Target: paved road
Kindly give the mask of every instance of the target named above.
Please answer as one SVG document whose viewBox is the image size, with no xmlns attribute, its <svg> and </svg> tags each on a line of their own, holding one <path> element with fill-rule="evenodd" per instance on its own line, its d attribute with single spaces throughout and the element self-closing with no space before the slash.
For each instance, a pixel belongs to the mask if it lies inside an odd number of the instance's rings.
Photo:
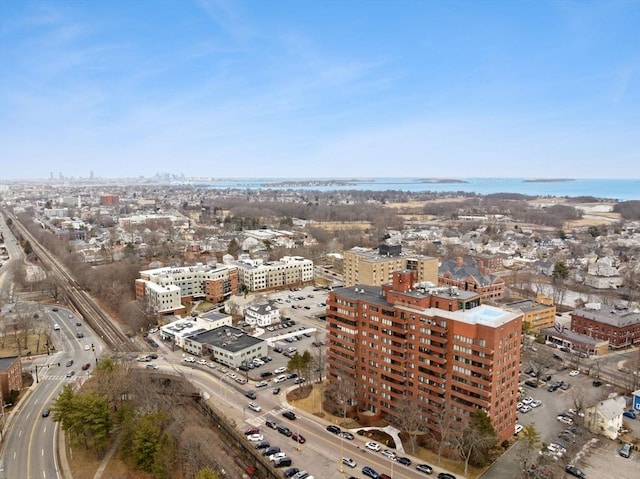
<svg viewBox="0 0 640 479">
<path fill-rule="evenodd" d="M 95 353 L 84 349 L 85 344 L 95 343 L 99 351 L 100 346 L 87 328 L 81 327 L 86 337 L 81 339 L 76 338 L 77 320 L 71 311 L 61 308 L 56 311 L 46 307 L 45 312 L 45 320 L 52 328 L 55 323 L 60 324 L 60 330 L 55 336 L 56 352 L 50 355 L 42 355 L 23 361 L 23 369 L 32 372 L 37 381 L 33 384 L 12 415 L 9 426 L 5 433 L 5 441 L 1 461 L 4 477 L 11 478 L 49 479 L 62 477 L 57 460 L 57 449 L 56 432 L 58 425 L 52 421 L 50 417 L 42 417 L 42 411 L 49 408 L 65 384 L 76 383 L 87 377 L 90 371 L 82 371 L 81 366 L 86 363 L 95 364 Z M 74 364 L 68 368 L 65 364 L 68 359 L 73 359 Z M 70 378 L 65 375 L 72 370 L 76 373 Z"/>
</svg>

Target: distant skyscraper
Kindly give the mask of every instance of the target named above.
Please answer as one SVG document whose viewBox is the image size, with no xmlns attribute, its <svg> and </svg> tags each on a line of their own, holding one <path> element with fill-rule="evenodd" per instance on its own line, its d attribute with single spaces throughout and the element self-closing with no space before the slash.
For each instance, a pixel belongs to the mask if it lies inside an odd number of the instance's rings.
<svg viewBox="0 0 640 479">
<path fill-rule="evenodd" d="M 94 178 L 94 173 L 92 170 L 90 173 L 90 179 L 93 180 Z"/>
</svg>

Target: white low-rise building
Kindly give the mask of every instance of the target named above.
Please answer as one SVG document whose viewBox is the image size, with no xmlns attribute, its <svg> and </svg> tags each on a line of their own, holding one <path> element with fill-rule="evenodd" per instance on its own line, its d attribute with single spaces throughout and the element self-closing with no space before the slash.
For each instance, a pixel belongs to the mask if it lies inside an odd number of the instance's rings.
<svg viewBox="0 0 640 479">
<path fill-rule="evenodd" d="M 184 345 L 188 345 L 188 338 L 193 337 L 206 332 L 217 328 L 231 326 L 232 322 L 232 317 L 228 315 L 216 312 L 210 312 L 196 317 L 183 318 L 165 325 L 160 328 L 160 335 L 163 340 L 172 342 L 178 347 L 192 354 L 196 354 Z"/>
<path fill-rule="evenodd" d="M 280 310 L 271 303 L 261 303 L 252 305 L 245 309 L 244 314 L 245 321 L 252 326 L 265 327 L 280 322 Z"/>
<path fill-rule="evenodd" d="M 619 396 L 617 397 L 608 399 L 600 402 L 591 408 L 587 408 L 585 416 L 585 423 L 591 432 L 603 435 L 613 440 L 617 439 L 618 435 L 623 423 L 623 415 L 626 405 L 626 401 L 624 397 Z"/>
</svg>

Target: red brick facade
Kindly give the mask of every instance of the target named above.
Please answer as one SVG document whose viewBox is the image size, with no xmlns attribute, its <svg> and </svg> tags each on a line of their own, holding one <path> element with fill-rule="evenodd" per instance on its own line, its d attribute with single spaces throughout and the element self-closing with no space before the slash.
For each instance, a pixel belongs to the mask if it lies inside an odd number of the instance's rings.
<svg viewBox="0 0 640 479">
<path fill-rule="evenodd" d="M 459 421 L 477 409 L 486 410 L 501 440 L 512 437 L 515 427 L 522 319 L 521 315 L 487 307 L 467 309 L 463 300 L 453 295 L 421 294 L 413 289 L 415 277 L 412 272 L 405 271 L 394 274 L 393 285 L 382 287 L 354 287 L 338 289 L 330 293 L 327 301 L 329 388 L 351 407 L 351 413 L 373 420 L 393 416 L 398 402 L 407 397 L 419 409 L 422 419 L 422 429 L 437 434 L 439 421 L 445 411 L 450 411 Z M 474 320 L 474 313 L 501 316 L 506 320 Z"/>
</svg>

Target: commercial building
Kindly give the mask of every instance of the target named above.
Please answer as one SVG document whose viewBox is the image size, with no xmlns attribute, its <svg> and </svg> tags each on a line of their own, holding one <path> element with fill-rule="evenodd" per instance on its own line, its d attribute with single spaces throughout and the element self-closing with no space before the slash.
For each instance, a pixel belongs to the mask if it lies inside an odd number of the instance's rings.
<svg viewBox="0 0 640 479">
<path fill-rule="evenodd" d="M 430 288 L 424 283 L 417 283 L 417 271 L 404 270 L 393 274 L 392 284 L 379 287 L 360 285 L 337 289 L 329 293 L 327 304 L 328 342 L 328 391 L 340 395 L 339 402 L 349 405 L 351 414 L 357 414 L 362 421 L 373 421 L 397 414 L 396 407 L 405 398 L 412 402 L 421 416 L 421 430 L 437 435 L 442 418 L 449 412 L 459 421 L 464 421 L 467 416 L 480 408 L 488 414 L 500 439 L 509 439 L 514 435 L 520 360 L 522 314 L 480 304 L 479 294 L 452 288 Z"/>
<path fill-rule="evenodd" d="M 177 320 L 161 327 L 160 330 L 160 335 L 163 340 L 172 342 L 176 346 L 194 354 L 199 354 L 188 350 L 188 339 L 211 330 L 222 327 L 230 327 L 232 323 L 232 317 L 228 315 L 216 312 L 209 312 L 196 317 L 191 317 Z"/>
<path fill-rule="evenodd" d="M 409 270 L 416 271 L 418 282 L 431 282 L 434 286 L 438 284 L 438 259 L 433 257 L 403 253 L 400 244 L 393 244 L 383 243 L 376 249 L 356 247 L 344 252 L 344 285 L 348 287 L 358 285 L 380 286 L 391 283 L 393 275 L 396 271 Z"/>
<path fill-rule="evenodd" d="M 601 310 L 599 304 L 595 304 L 593 309 L 577 309 L 571 313 L 571 330 L 578 333 L 600 340 L 608 340 L 610 348 L 617 349 L 640 344 L 640 309 L 629 310 L 624 308 L 616 308 Z"/>
<path fill-rule="evenodd" d="M 4 403 L 12 390 L 19 391 L 22 389 L 22 369 L 21 360 L 19 356 L 0 357 L 0 400 Z"/>
<path fill-rule="evenodd" d="M 268 352 L 267 341 L 248 335 L 241 330 L 230 326 L 225 326 L 205 332 L 194 334 L 186 338 L 184 350 L 194 355 L 201 356 L 209 356 L 219 363 L 236 368 L 244 364 L 247 364 L 256 358 L 267 356 Z"/>
<path fill-rule="evenodd" d="M 151 309 L 159 314 L 184 314 L 184 303 L 200 299 L 215 303 L 221 302 L 238 292 L 238 271 L 235 266 L 225 265 L 204 265 L 199 262 L 196 266 L 178 267 L 164 267 L 140 272 L 140 278 L 136 280 L 136 298 L 146 298 Z"/>
<path fill-rule="evenodd" d="M 535 301 L 529 299 L 512 302 L 506 304 L 506 308 L 510 310 L 523 312 L 523 322 L 531 332 L 539 332 L 542 328 L 554 327 L 556 316 L 556 308 L 551 299 L 547 298 L 542 295 L 538 295 Z"/>
<path fill-rule="evenodd" d="M 278 289 L 287 287 L 298 286 L 312 283 L 314 276 L 314 266 L 312 261 L 299 256 L 284 256 L 278 261 L 272 261 L 264 262 L 260 259 L 251 259 L 247 257 L 241 257 L 237 260 L 227 264 L 237 267 L 240 282 L 247 291 L 261 291 Z"/>
</svg>

